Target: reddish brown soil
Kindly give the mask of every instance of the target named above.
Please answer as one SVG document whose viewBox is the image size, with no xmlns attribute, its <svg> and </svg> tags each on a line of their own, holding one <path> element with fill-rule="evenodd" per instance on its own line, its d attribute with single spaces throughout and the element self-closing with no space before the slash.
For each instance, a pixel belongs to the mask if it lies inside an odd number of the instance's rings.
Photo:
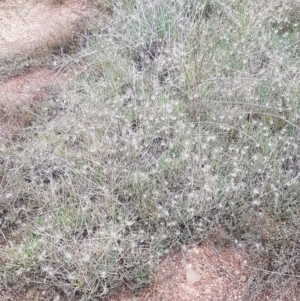
<svg viewBox="0 0 300 301">
<path fill-rule="evenodd" d="M 32 121 L 35 117 L 35 111 L 39 101 L 43 100 L 50 96 L 54 92 L 59 90 L 68 80 L 68 74 L 71 74 L 71 71 L 67 72 L 62 72 L 50 70 L 46 68 L 38 68 L 27 73 L 16 76 L 6 81 L 0 81 L 0 126 L 1 132 L 0 136 L 10 140 L 14 132 L 27 127 L 30 126 Z"/>
<path fill-rule="evenodd" d="M 62 73 L 49 70 L 45 68 L 38 68 L 40 69 L 33 70 L 27 73 L 14 77 L 9 80 L 5 82 L 0 82 L 0 99 L 2 105 L 8 109 L 12 109 L 14 107 L 18 104 L 31 100 L 35 101 L 43 99 L 47 96 L 47 91 L 60 85 L 66 81 L 67 75 Z"/>
<path fill-rule="evenodd" d="M 248 274 L 246 255 L 240 250 L 235 250 L 231 248 L 225 248 L 218 250 L 211 244 L 207 244 L 203 246 L 187 248 L 185 251 L 179 252 L 165 258 L 162 262 L 157 273 L 158 277 L 154 285 L 144 291 L 136 296 L 131 296 L 127 293 L 120 293 L 110 301 L 141 301 L 145 300 L 154 301 L 188 301 L 192 300 L 203 301 L 217 300 L 224 301 L 244 300 L 243 295 L 245 291 Z"/>
</svg>

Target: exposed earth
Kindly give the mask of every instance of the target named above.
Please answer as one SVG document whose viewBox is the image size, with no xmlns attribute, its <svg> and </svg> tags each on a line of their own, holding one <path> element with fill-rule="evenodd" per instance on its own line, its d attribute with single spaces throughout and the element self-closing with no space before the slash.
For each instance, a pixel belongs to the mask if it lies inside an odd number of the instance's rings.
<svg viewBox="0 0 300 301">
<path fill-rule="evenodd" d="M 0 32 L 0 60 L 6 59 L 16 55 L 28 55 L 38 50 L 43 51 L 70 41 L 76 29 L 83 20 L 91 14 L 91 6 L 87 0 L 80 0 L 74 1 L 70 0 L 66 1 L 40 0 L 19 0 L 13 1 L 5 0 L 0 2 L 0 19 L 1 23 Z"/>
<path fill-rule="evenodd" d="M 76 1 L 72 0 L 63 1 L 43 0 L 26 0 L 8 1 L 0 1 L 0 119 L 1 138 L 10 139 L 16 129 L 21 130 L 31 124 L 37 102 L 47 98 L 52 93 L 57 91 L 66 83 L 69 75 L 75 71 L 71 68 L 63 68 L 59 66 L 55 58 L 61 59 L 58 52 L 62 55 L 67 45 L 73 43 L 76 35 L 85 28 L 88 19 L 92 19 L 96 12 L 95 8 L 89 0 Z"/>
<path fill-rule="evenodd" d="M 206 243 L 200 246 L 193 246 L 182 248 L 182 250 L 173 254 L 166 256 L 162 261 L 156 276 L 155 284 L 135 297 L 130 296 L 125 293 L 120 293 L 115 297 L 111 301 L 136 301 L 147 300 L 156 301 L 160 300 L 169 301 L 173 300 L 178 301 L 186 301 L 193 300 L 206 301 L 221 300 L 223 301 L 244 300 L 244 296 L 248 274 L 247 262 L 246 255 L 240 250 L 235 250 L 231 248 L 217 249 L 210 243 Z"/>
</svg>

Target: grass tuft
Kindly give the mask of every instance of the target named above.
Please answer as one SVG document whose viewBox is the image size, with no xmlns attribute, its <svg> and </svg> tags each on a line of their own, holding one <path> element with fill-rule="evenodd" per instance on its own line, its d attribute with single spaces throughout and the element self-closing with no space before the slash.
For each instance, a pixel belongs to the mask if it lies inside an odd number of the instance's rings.
<svg viewBox="0 0 300 301">
<path fill-rule="evenodd" d="M 118 287 L 125 286 L 134 291 L 146 286 L 151 279 L 151 272 L 158 259 L 172 248 L 187 242 L 208 238 L 221 245 L 234 244 L 246 246 L 252 258 L 252 270 L 244 300 L 259 300 L 262 293 L 268 293 L 271 298 L 287 298 L 299 288 L 300 266 L 299 172 L 300 110 L 298 95 L 299 60 L 297 23 L 288 29 L 282 22 L 297 22 L 295 7 L 285 0 L 279 7 L 273 0 L 263 2 L 255 1 L 215 0 L 206 1 L 137 0 L 116 2 L 106 27 L 93 30 L 93 36 L 81 51 L 88 63 L 88 72 L 83 72 L 70 87 L 47 102 L 27 131 L 25 140 L 6 143 L 1 141 L 0 158 L 0 226 L 10 243 L 4 252 L 5 264 L 1 266 L 0 284 L 14 284 L 17 289 L 26 284 L 47 285 L 63 292 L 71 298 L 78 294 L 85 300 L 95 300 L 106 297 Z"/>
</svg>

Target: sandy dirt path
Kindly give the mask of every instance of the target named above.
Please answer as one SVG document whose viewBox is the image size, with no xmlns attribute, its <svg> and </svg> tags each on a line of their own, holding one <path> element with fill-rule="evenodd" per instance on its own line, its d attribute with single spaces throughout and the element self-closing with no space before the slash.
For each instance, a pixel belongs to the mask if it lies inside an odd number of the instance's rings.
<svg viewBox="0 0 300 301">
<path fill-rule="evenodd" d="M 87 0 L 65 0 L 63 4 L 55 3 L 60 1 L 46 0 L 5 0 L 0 2 L 0 61 L 10 58 L 15 55 L 19 55 L 23 56 L 28 55 L 37 50 L 43 51 L 56 46 L 63 42 L 67 42 L 71 39 L 78 24 L 85 18 L 91 14 L 91 6 Z"/>
<path fill-rule="evenodd" d="M 13 0 L 1 0 L 0 5 L 0 138 L 11 139 L 15 131 L 28 127 L 34 118 L 34 108 L 39 102 L 50 96 L 53 91 L 58 91 L 70 78 L 74 77 L 74 70 L 68 70 L 51 64 L 44 66 L 41 56 L 46 60 L 53 50 L 72 43 L 74 39 L 85 27 L 87 20 L 93 18 L 97 12 L 95 7 L 90 0 Z"/>
</svg>

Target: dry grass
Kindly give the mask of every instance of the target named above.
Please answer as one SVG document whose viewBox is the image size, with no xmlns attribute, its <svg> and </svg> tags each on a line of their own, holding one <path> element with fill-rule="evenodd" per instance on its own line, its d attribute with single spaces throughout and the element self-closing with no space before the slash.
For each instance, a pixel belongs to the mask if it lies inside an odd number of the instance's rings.
<svg viewBox="0 0 300 301">
<path fill-rule="evenodd" d="M 281 290 L 281 301 L 299 289 L 300 265 L 299 177 L 300 173 L 299 38 L 298 11 L 290 8 L 288 1 L 252 1 L 214 0 L 202 1 L 136 0 L 115 2 L 113 15 L 106 27 L 91 31 L 81 55 L 89 60 L 88 67 L 74 83 L 59 96 L 49 100 L 27 132 L 25 140 L 10 142 L 1 141 L 0 156 L 1 217 L 0 226 L 9 241 L 4 254 L 6 263 L 0 267 L 2 286 L 13 285 L 17 288 L 27 285 L 48 286 L 64 292 L 71 298 L 80 295 L 82 300 L 100 300 L 122 284 L 136 291 L 149 283 L 151 270 L 159 257 L 173 247 L 191 240 L 197 241 L 209 237 L 217 244 L 241 244 L 246 246 L 253 259 L 253 268 L 244 300 L 260 300 L 263 291 L 272 298 Z"/>
</svg>

